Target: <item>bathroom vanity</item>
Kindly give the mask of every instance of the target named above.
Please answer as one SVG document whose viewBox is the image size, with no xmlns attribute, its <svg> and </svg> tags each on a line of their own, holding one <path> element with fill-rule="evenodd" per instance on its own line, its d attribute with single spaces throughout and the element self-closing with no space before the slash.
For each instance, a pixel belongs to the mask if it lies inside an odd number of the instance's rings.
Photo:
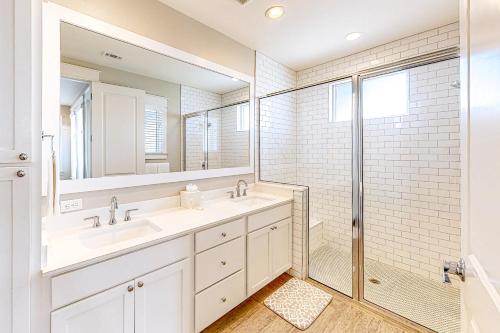
<svg viewBox="0 0 500 333">
<path fill-rule="evenodd" d="M 255 179 L 254 156 L 254 77 L 244 74 L 48 1 L 44 6 L 44 68 L 43 83 L 45 90 L 41 125 L 43 132 L 41 185 L 43 201 L 42 272 L 43 294 L 40 298 L 44 332 L 58 333 L 199 332 L 292 266 L 292 190 L 266 190 L 266 186 L 246 186 Z M 190 209 L 200 201 L 188 190 L 183 201 L 178 195 L 180 183 L 223 178 L 241 179 L 232 195 L 226 193 L 234 184 L 214 182 L 202 208 Z M 152 185 L 157 187 L 148 197 L 155 199 L 137 202 L 142 192 Z M 130 195 L 123 205 L 123 193 Z"/>
<path fill-rule="evenodd" d="M 48 239 L 47 265 L 42 272 L 50 282 L 51 332 L 153 332 L 159 329 L 166 332 L 199 332 L 291 267 L 292 255 L 292 197 L 253 191 L 239 198 L 217 197 L 206 201 L 202 209 L 186 209 L 176 206 L 178 197 L 165 200 L 173 207 L 160 210 L 147 211 L 148 202 L 123 205 L 122 214 L 131 207 L 141 209 L 126 222 L 119 215 L 117 224 L 111 225 L 101 218 L 102 227 L 94 227 L 90 221 L 83 222 L 82 217 L 92 213 L 105 218 L 107 209 L 78 212 L 59 218 L 47 227 Z M 72 227 L 60 229 L 63 222 Z"/>
</svg>

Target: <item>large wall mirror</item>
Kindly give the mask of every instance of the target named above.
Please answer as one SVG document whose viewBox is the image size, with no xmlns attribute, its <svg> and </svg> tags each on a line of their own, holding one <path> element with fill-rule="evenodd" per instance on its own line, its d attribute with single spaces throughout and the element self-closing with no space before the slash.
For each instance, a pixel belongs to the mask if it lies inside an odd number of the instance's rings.
<svg viewBox="0 0 500 333">
<path fill-rule="evenodd" d="M 52 118 L 49 123 L 57 123 L 55 150 L 59 166 L 59 179 L 64 182 L 66 190 L 73 188 L 67 183 L 108 177 L 184 173 L 196 171 L 197 178 L 202 178 L 200 171 L 205 171 L 210 176 L 210 170 L 241 170 L 252 167 L 253 102 L 251 102 L 251 82 L 227 73 L 222 73 L 180 60 L 124 40 L 90 30 L 70 22 L 59 20 L 59 35 L 58 112 L 44 110 L 43 116 Z M 225 174 L 219 172 L 212 175 L 220 176 Z M 173 177 L 171 181 L 177 181 L 180 177 Z M 166 183 L 170 177 L 162 177 Z"/>
</svg>

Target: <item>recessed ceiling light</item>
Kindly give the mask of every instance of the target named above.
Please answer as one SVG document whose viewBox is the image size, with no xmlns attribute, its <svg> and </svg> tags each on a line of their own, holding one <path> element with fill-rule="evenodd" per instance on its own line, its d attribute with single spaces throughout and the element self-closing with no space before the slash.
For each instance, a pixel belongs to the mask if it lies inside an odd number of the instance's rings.
<svg viewBox="0 0 500 333">
<path fill-rule="evenodd" d="M 238 79 L 233 77 L 233 78 L 230 79 L 235 82 L 240 81 Z"/>
<path fill-rule="evenodd" d="M 265 13 L 265 15 L 269 18 L 273 19 L 277 19 L 284 15 L 284 7 L 282 6 L 274 6 L 269 8 L 268 8 Z"/>
<path fill-rule="evenodd" d="M 356 40 L 356 39 L 360 38 L 361 34 L 362 33 L 357 32 L 354 32 L 347 34 L 345 37 L 346 40 L 351 41 Z"/>
</svg>

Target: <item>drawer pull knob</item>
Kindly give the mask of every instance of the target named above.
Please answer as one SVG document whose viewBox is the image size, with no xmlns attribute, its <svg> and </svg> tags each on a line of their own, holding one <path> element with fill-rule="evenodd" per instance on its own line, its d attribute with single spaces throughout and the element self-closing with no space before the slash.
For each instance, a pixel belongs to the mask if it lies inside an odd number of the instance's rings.
<svg viewBox="0 0 500 333">
<path fill-rule="evenodd" d="M 226 261 L 221 261 L 221 265 L 224 266 L 226 265 Z"/>
<path fill-rule="evenodd" d="M 134 289 L 135 288 L 131 285 L 130 284 L 127 288 L 128 292 L 132 292 Z"/>
<path fill-rule="evenodd" d="M 222 297 L 221 300 L 224 304 L 227 300 L 226 297 Z"/>
<path fill-rule="evenodd" d="M 222 232 L 221 236 L 224 238 L 228 235 L 224 232 Z"/>
<path fill-rule="evenodd" d="M 138 287 L 140 288 L 144 286 L 144 283 L 141 281 L 140 280 L 137 284 Z"/>
<path fill-rule="evenodd" d="M 274 226 L 269 229 L 273 230 L 276 230 L 277 228 L 277 226 Z"/>
<path fill-rule="evenodd" d="M 24 170 L 18 170 L 16 174 L 17 174 L 18 177 L 24 177 L 26 173 L 25 172 Z"/>
<path fill-rule="evenodd" d="M 24 161 L 28 159 L 28 155 L 26 153 L 22 153 L 20 154 L 19 155 L 19 159 Z"/>
</svg>

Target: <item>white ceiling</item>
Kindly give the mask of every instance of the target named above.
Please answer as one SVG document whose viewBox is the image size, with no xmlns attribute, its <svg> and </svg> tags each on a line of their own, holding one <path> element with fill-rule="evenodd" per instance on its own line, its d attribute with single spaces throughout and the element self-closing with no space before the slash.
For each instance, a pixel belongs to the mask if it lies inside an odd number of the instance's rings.
<svg viewBox="0 0 500 333">
<path fill-rule="evenodd" d="M 256 50 L 295 70 L 301 70 L 340 57 L 357 52 L 407 36 L 450 23 L 458 21 L 459 0 L 284 0 L 253 0 L 243 6 L 236 0 L 158 0 L 165 4 L 217 30 L 252 49 Z M 269 20 L 264 14 L 266 9 L 273 5 L 282 5 L 286 8 L 284 16 L 277 20 Z M 355 41 L 346 41 L 344 37 L 351 32 L 363 32 L 362 37 Z"/>
<path fill-rule="evenodd" d="M 221 94 L 248 86 L 248 82 L 234 81 L 230 77 L 187 63 L 112 38 L 65 23 L 61 23 L 61 56 L 133 73 L 170 82 L 189 86 Z M 121 60 L 113 59 L 102 55 L 106 51 L 121 56 Z"/>
</svg>

